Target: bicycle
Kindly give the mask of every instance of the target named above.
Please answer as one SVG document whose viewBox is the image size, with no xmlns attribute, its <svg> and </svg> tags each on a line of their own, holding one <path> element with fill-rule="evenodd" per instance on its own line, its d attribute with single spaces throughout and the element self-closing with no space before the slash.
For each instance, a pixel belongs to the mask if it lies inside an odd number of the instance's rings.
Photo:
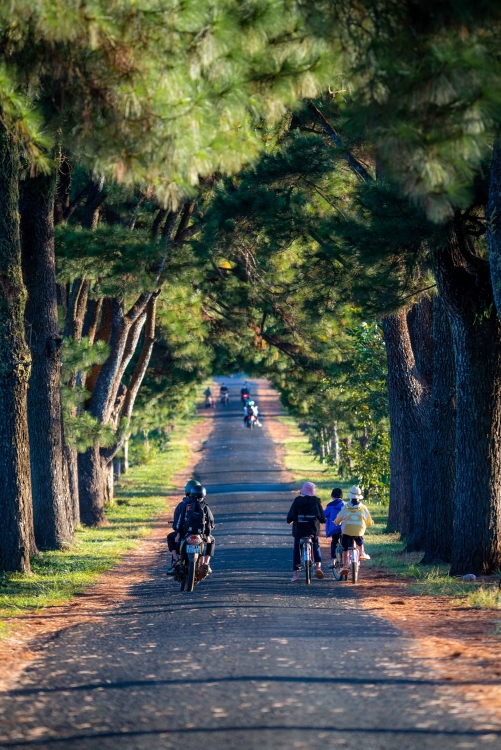
<svg viewBox="0 0 501 750">
<path fill-rule="evenodd" d="M 339 537 L 336 545 L 334 563 L 332 569 L 332 573 L 335 580 L 340 581 L 347 581 L 347 574 L 342 574 L 343 564 L 343 548 L 341 542 L 341 537 Z"/>
<path fill-rule="evenodd" d="M 313 537 L 309 536 L 300 539 L 300 553 L 301 565 L 305 568 L 306 576 L 306 584 L 309 585 L 311 584 L 311 573 L 313 565 Z"/>
<path fill-rule="evenodd" d="M 358 578 L 360 563 L 360 550 L 355 542 L 352 547 L 348 548 L 349 558 L 349 570 L 350 576 L 352 583 L 356 584 L 358 582 Z"/>
</svg>

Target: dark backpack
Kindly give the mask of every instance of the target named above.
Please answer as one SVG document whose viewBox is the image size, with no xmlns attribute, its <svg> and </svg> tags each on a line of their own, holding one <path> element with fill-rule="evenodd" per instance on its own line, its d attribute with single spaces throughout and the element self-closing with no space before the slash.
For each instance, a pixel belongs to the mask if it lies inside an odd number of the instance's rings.
<svg viewBox="0 0 501 750">
<path fill-rule="evenodd" d="M 205 522 L 205 515 L 201 503 L 196 499 L 191 499 L 186 505 L 183 528 L 184 533 L 201 534 L 204 532 Z"/>
</svg>

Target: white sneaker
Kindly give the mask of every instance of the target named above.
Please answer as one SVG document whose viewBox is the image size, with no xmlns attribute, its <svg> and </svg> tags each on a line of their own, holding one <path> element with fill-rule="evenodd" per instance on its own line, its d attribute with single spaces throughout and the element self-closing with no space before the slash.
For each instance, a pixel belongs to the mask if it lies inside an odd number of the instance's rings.
<svg viewBox="0 0 501 750">
<path fill-rule="evenodd" d="M 365 552 L 360 554 L 360 560 L 369 560 L 372 558 Z"/>
<path fill-rule="evenodd" d="M 295 572 L 291 578 L 291 582 L 298 582 L 299 580 L 299 572 Z"/>
</svg>

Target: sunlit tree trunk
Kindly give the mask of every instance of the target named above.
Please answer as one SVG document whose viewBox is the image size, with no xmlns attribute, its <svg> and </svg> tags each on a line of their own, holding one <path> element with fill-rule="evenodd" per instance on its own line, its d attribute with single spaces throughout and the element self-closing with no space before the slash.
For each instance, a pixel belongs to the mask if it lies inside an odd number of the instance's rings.
<svg viewBox="0 0 501 750">
<path fill-rule="evenodd" d="M 33 524 L 27 404 L 27 391 L 31 365 L 31 356 L 25 337 L 25 322 L 24 318 L 26 295 L 22 274 L 19 217 L 19 187 L 20 166 L 18 150 L 11 137 L 0 124 L 0 415 L 0 570 L 29 572 L 30 568 L 29 552 L 35 552 Z"/>
<path fill-rule="evenodd" d="M 57 299 L 53 224 L 55 177 L 42 175 L 34 178 L 27 178 L 22 182 L 21 201 L 21 223 L 23 274 L 28 294 L 25 316 L 32 357 L 32 366 L 28 394 L 28 411 L 35 538 L 38 547 L 45 549 L 58 549 L 73 537 L 74 520 L 71 506 L 67 472 L 64 466 L 63 437 L 60 378 L 61 373 L 60 346 L 62 342 L 58 330 Z"/>
</svg>

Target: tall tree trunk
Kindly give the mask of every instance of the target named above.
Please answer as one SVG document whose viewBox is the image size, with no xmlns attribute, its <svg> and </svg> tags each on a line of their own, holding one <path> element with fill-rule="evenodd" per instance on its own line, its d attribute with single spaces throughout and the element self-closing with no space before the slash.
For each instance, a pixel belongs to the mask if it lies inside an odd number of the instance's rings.
<svg viewBox="0 0 501 750">
<path fill-rule="evenodd" d="M 340 450 L 339 441 L 338 428 L 337 423 L 334 423 L 333 428 L 332 434 L 333 438 L 334 456 L 334 462 L 336 467 L 339 468 L 340 456 Z"/>
<path fill-rule="evenodd" d="M 82 523 L 89 526 L 102 526 L 107 524 L 104 512 L 105 497 L 104 492 L 107 466 L 106 461 L 102 458 L 99 445 L 95 445 L 78 455 L 78 471 L 80 506 L 80 514 Z"/>
<path fill-rule="evenodd" d="M 447 244 L 436 255 L 436 276 L 441 295 L 448 310 L 454 344 L 456 375 L 456 484 L 454 510 L 454 529 L 451 559 L 451 576 L 466 573 L 486 573 L 499 570 L 501 563 L 501 323 L 495 310 L 489 267 L 486 261 L 470 252 L 458 218 L 451 223 Z"/>
<path fill-rule="evenodd" d="M 400 337 L 398 327 L 392 326 L 386 318 L 383 322 L 383 330 L 386 349 L 388 374 L 387 379 L 390 425 L 390 498 L 387 530 L 391 532 L 399 532 L 403 538 L 408 536 L 410 528 L 410 518 L 412 503 L 412 465 L 410 449 L 410 432 L 405 416 L 404 399 L 401 393 L 401 383 L 397 376 L 398 370 L 397 361 L 400 356 Z"/>
<path fill-rule="evenodd" d="M 408 392 L 412 397 L 409 407 L 413 416 L 410 423 L 410 443 L 413 473 L 413 503 L 411 507 L 411 525 L 407 541 L 407 551 L 424 550 L 427 533 L 428 509 L 433 488 L 430 478 L 430 472 L 432 467 L 430 407 L 430 400 L 433 377 L 433 300 L 425 293 L 407 314 L 407 324 L 414 360 L 413 375 L 420 384 L 420 395 L 418 400 L 414 400 L 415 392 L 412 386 Z"/>
<path fill-rule="evenodd" d="M 55 178 L 51 176 L 40 176 L 23 181 L 20 203 L 23 271 L 28 296 L 25 315 L 32 357 L 32 366 L 28 394 L 28 410 L 35 537 L 37 545 L 44 549 L 58 549 L 73 537 L 73 522 L 67 477 L 64 467 L 60 378 L 60 347 L 62 340 L 59 336 L 58 325 L 53 216 L 54 208 Z"/>
<path fill-rule="evenodd" d="M 498 135 L 494 144 L 492 160 L 490 172 L 490 182 L 488 203 L 486 213 L 486 221 L 490 268 L 494 299 L 499 318 L 501 318 L 501 136 Z"/>
<path fill-rule="evenodd" d="M 408 327 L 406 314 L 403 310 L 395 315 L 387 316 L 382 323 L 387 350 L 388 362 L 392 369 L 389 385 L 393 390 L 401 413 L 398 419 L 402 418 L 409 431 L 409 452 L 411 461 L 412 501 L 410 508 L 409 531 L 407 546 L 408 552 L 424 548 L 426 528 L 426 504 L 430 489 L 429 484 L 429 407 L 426 389 L 418 375 Z"/>
<path fill-rule="evenodd" d="M 30 553 L 35 551 L 33 524 L 27 406 L 27 392 L 31 361 L 30 352 L 25 339 L 24 317 L 26 296 L 22 275 L 19 221 L 19 190 L 18 186 L 20 167 L 18 150 L 11 137 L 0 124 L 0 415 L 0 566 L 1 570 L 30 572 Z"/>
<path fill-rule="evenodd" d="M 76 449 L 69 446 L 65 443 L 64 448 L 64 456 L 66 464 L 70 497 L 70 504 L 73 523 L 74 528 L 81 524 L 81 520 L 80 511 L 79 492 L 78 465 L 78 454 Z"/>
<path fill-rule="evenodd" d="M 428 504 L 428 523 L 423 564 L 450 563 L 451 558 L 456 474 L 456 426 L 454 345 L 448 316 L 442 298 L 438 295 L 434 300 L 433 323 L 434 353 L 433 378 L 430 415 L 431 427 L 431 450 L 432 460 L 430 468 L 431 474 L 432 495 Z"/>
<path fill-rule="evenodd" d="M 81 339 L 90 285 L 90 281 L 83 279 L 75 279 L 71 285 L 65 323 L 64 334 L 65 338 Z M 74 527 L 80 524 L 80 508 L 78 474 L 78 454 L 76 448 L 64 444 L 64 457 L 67 469 L 70 497 L 70 505 Z M 73 373 L 67 385 L 73 389 L 77 383 L 77 373 Z M 76 416 L 78 410 L 73 406 L 72 416 Z"/>
<path fill-rule="evenodd" d="M 130 312 L 125 315 L 122 302 L 116 299 L 112 300 L 112 327 L 110 341 L 110 355 L 100 370 L 95 382 L 89 406 L 90 413 L 102 424 L 108 424 L 114 415 L 122 378 L 126 368 L 134 353 L 146 316 L 144 309 L 153 295 L 149 294 L 140 303 L 139 299 Z M 113 455 L 94 447 L 79 455 L 79 488 L 81 517 L 84 524 L 100 526 L 105 522 L 104 508 L 106 495 L 106 474 L 109 462 Z"/>
</svg>

